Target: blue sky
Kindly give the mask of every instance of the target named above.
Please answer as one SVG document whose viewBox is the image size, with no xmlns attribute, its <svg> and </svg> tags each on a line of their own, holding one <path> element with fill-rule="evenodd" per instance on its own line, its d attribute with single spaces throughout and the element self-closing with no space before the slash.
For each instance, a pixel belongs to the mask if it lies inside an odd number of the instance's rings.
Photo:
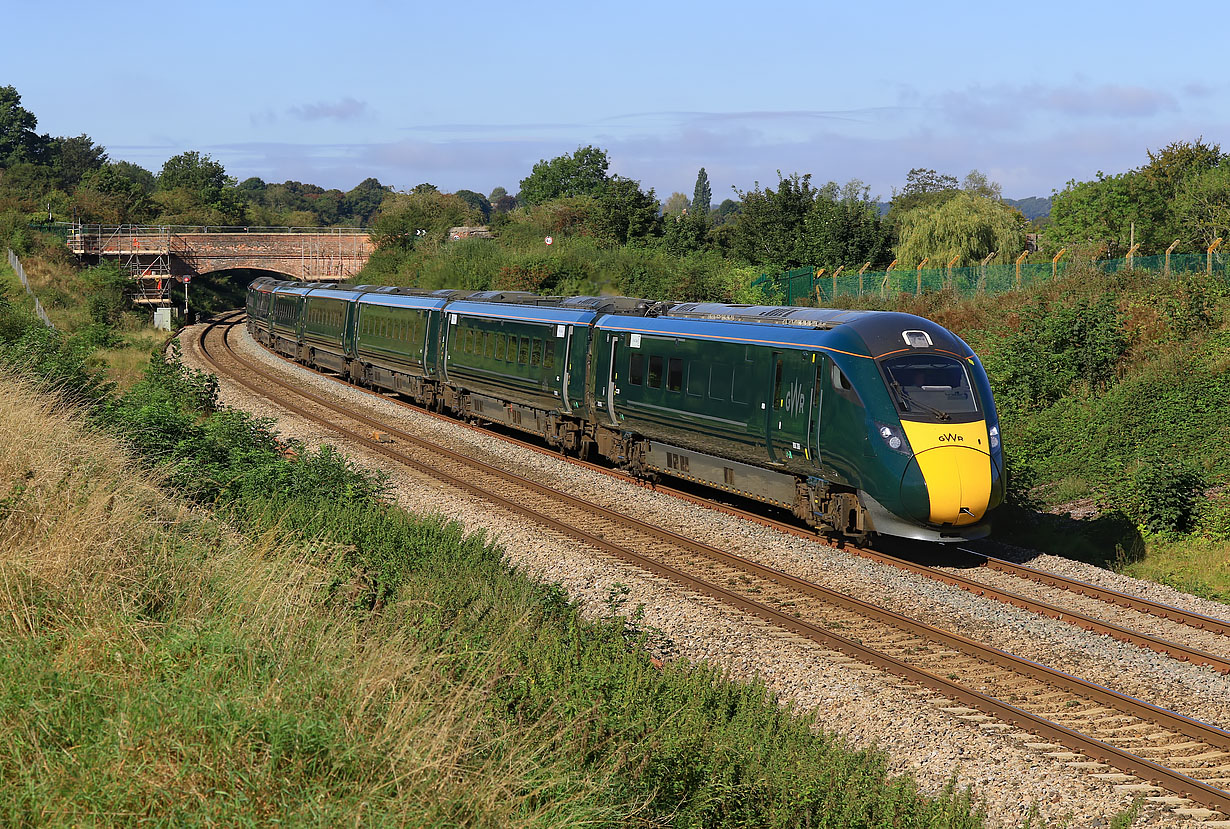
<svg viewBox="0 0 1230 829">
<path fill-rule="evenodd" d="M 516 190 L 534 163 L 592 143 L 609 151 L 613 171 L 636 179 L 663 198 L 676 190 L 691 194 L 698 167 L 707 167 L 715 204 L 739 188 L 775 183 L 778 171 L 812 173 L 814 181 L 861 179 L 886 200 L 914 166 L 962 176 L 975 167 L 1002 184 L 1006 197 L 1046 196 L 1066 183 L 1145 164 L 1146 149 L 1201 136 L 1230 149 L 1230 80 L 1216 32 L 1225 19 L 1224 4 L 1192 2 L 1173 7 L 1133 2 L 925 3 L 731 2 L 515 3 L 314 2 L 70 3 L 13 2 L 5 12 L 7 29 L 0 55 L 0 85 L 13 84 L 45 133 L 90 136 L 112 155 L 158 171 L 166 158 L 189 149 L 209 153 L 237 178 L 292 179 L 346 190 L 370 175 L 401 190 L 427 180 L 446 190 Z"/>
</svg>

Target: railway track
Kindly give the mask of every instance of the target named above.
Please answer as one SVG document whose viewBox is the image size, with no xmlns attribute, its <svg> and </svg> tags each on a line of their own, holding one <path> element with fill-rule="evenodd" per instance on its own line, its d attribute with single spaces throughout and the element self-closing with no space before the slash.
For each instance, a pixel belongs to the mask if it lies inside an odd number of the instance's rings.
<svg viewBox="0 0 1230 829">
<path fill-rule="evenodd" d="M 214 344 L 225 347 L 233 322 L 214 322 L 201 337 L 201 352 L 216 370 L 233 378 L 258 395 L 436 480 L 493 503 L 549 529 L 758 618 L 787 632 L 925 687 L 957 703 L 945 710 L 996 728 L 991 716 L 1035 733 L 1048 742 L 1033 744 L 1057 759 L 1085 767 L 1115 782 L 1140 777 L 1208 809 L 1230 813 L 1230 733 L 1092 683 L 845 595 L 591 503 L 447 449 L 294 386 L 233 353 L 214 352 Z"/>
<path fill-rule="evenodd" d="M 947 548 L 965 554 L 973 567 L 958 572 L 952 567 L 931 566 L 869 547 L 841 543 L 844 551 L 973 593 L 1181 660 L 1230 674 L 1230 622 L 1020 564 L 969 547 Z M 721 504 L 663 483 L 647 483 L 616 469 L 567 456 L 504 432 L 495 432 L 395 399 L 394 403 L 440 420 L 491 435 L 587 469 L 768 526 L 780 532 L 814 540 L 815 530 L 727 504 Z M 1049 596 L 1026 596 L 1020 588 L 1010 589 L 987 580 L 987 572 L 1051 589 Z M 1141 632 L 1130 625 L 1139 623 L 1139 614 L 1171 622 L 1167 636 Z M 1211 635 L 1201 637 L 1207 646 L 1184 643 L 1183 627 Z M 391 398 L 349 383 L 336 375 L 316 372 L 386 401 Z"/>
</svg>

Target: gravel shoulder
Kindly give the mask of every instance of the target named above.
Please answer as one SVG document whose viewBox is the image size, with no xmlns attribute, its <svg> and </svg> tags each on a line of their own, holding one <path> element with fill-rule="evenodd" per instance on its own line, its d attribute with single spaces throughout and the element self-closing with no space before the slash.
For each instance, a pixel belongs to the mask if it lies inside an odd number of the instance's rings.
<svg viewBox="0 0 1230 829">
<path fill-rule="evenodd" d="M 613 589 L 628 588 L 622 613 L 643 607 L 644 623 L 662 632 L 655 645 L 660 657 L 712 662 L 733 678 L 760 678 L 788 704 L 816 714 L 819 727 L 842 735 L 854 747 L 876 746 L 888 752 L 893 771 L 913 773 L 925 790 L 936 792 L 951 780 L 985 798 L 991 826 L 1018 826 L 1033 808 L 1048 825 L 1098 826 L 1129 805 L 1137 792 L 1118 788 L 1025 745 L 1039 742 L 1033 735 L 999 722 L 982 722 L 940 709 L 955 706 L 944 698 L 815 645 L 793 639 L 774 628 L 617 561 L 403 467 L 291 415 L 233 383 L 221 381 L 222 402 L 277 421 L 282 435 L 312 446 L 328 443 L 390 474 L 399 503 L 413 512 L 440 514 L 503 544 L 511 563 L 544 582 L 559 584 L 592 615 L 607 614 Z M 1208 669 L 1189 665 L 841 552 L 817 541 L 796 538 L 535 452 L 347 387 L 269 354 L 238 327 L 232 333 L 232 343 L 240 353 L 315 391 L 375 414 L 402 428 L 575 493 L 816 582 L 893 609 L 1223 727 L 1230 727 L 1230 680 Z M 1047 556 L 1033 558 L 1029 564 L 1215 616 L 1228 616 L 1227 607 L 1074 562 Z M 1155 804 L 1146 804 L 1135 826 L 1199 826 Z M 189 332 L 184 338 L 184 363 L 204 369 Z"/>
</svg>

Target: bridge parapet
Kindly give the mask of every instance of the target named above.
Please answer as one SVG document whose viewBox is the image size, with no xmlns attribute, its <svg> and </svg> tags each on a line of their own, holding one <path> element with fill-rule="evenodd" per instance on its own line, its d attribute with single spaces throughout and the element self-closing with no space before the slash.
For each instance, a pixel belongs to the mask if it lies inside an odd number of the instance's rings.
<svg viewBox="0 0 1230 829">
<path fill-rule="evenodd" d="M 301 281 L 334 281 L 354 276 L 366 263 L 374 249 L 368 230 L 358 228 L 223 227 L 213 226 L 121 226 L 75 225 L 69 230 L 67 247 L 78 256 L 97 258 L 114 258 L 128 268 L 134 279 L 161 281 L 229 269 L 256 269 L 273 271 Z"/>
</svg>

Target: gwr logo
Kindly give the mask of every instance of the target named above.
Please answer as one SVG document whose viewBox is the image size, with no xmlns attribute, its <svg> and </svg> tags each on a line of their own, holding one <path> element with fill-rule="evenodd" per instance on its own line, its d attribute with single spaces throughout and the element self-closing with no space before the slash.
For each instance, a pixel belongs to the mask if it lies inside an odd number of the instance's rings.
<svg viewBox="0 0 1230 829">
<path fill-rule="evenodd" d="M 787 391 L 783 403 L 783 407 L 788 413 L 795 414 L 801 414 L 804 410 L 804 406 L 805 396 L 800 381 L 796 379 Z"/>
<path fill-rule="evenodd" d="M 964 438 L 962 435 L 951 433 L 939 435 L 938 440 L 941 442 L 964 442 Z"/>
</svg>

